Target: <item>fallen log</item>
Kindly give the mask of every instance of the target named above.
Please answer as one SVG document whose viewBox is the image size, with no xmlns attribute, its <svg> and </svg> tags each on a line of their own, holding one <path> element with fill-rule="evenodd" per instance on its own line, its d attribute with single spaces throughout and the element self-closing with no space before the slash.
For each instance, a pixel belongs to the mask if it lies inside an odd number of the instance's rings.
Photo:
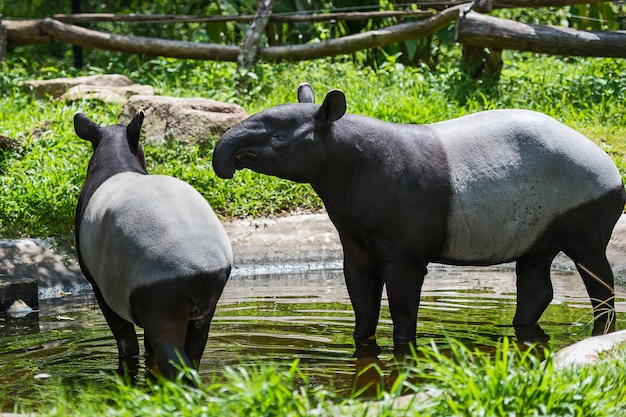
<svg viewBox="0 0 626 417">
<path fill-rule="evenodd" d="M 51 17 L 55 19 L 67 23 L 130 22 L 153 23 L 207 23 L 230 22 L 251 22 L 256 15 L 219 15 L 201 16 L 164 14 L 166 15 L 146 14 L 87 13 L 76 13 L 74 14 L 56 14 Z M 433 11 L 415 10 L 384 10 L 371 12 L 342 12 L 290 14 L 273 14 L 269 17 L 269 21 L 276 22 L 316 22 L 334 20 L 363 20 L 377 18 L 407 18 L 432 15 Z"/>
<path fill-rule="evenodd" d="M 130 53 L 179 58 L 227 61 L 236 62 L 240 50 L 238 46 L 180 41 L 144 37 L 119 35 L 93 30 L 78 26 L 66 24 L 54 19 L 46 18 L 40 21 L 29 21 L 29 32 L 14 33 L 15 39 L 23 40 L 27 43 L 40 43 L 44 38 L 46 42 L 57 41 L 67 43 L 85 48 L 95 48 Z M 384 46 L 411 39 L 427 36 L 441 30 L 456 19 L 460 10 L 466 6 L 460 5 L 445 10 L 429 18 L 395 25 L 385 28 L 310 44 L 266 47 L 258 49 L 258 56 L 268 61 L 295 61 L 313 59 L 352 53 L 360 50 Z M 18 25 L 14 25 L 16 31 L 21 30 Z M 9 44 L 13 43 L 9 34 Z"/>
<path fill-rule="evenodd" d="M 180 58 L 227 61 L 236 61 L 239 47 L 218 44 L 168 40 L 156 38 L 117 35 L 88 29 L 73 25 L 69 25 L 50 18 L 46 18 L 41 21 L 41 27 L 44 32 L 52 36 L 53 40 L 87 48 L 95 48 L 129 53 Z"/>
<path fill-rule="evenodd" d="M 288 45 L 263 48 L 259 49 L 259 56 L 268 61 L 292 61 L 307 60 L 353 53 L 362 50 L 385 46 L 404 41 L 428 36 L 444 28 L 454 21 L 466 5 L 458 5 L 444 10 L 437 14 L 427 18 L 391 26 L 384 28 L 328 40 L 321 42 L 302 45 Z"/>
<path fill-rule="evenodd" d="M 41 20 L 2 20 L 2 25 L 6 28 L 7 44 L 10 45 L 22 45 L 48 43 L 52 43 L 52 38 L 41 31 Z"/>
<path fill-rule="evenodd" d="M 456 41 L 462 45 L 498 49 L 503 49 L 569 56 L 573 55 L 591 57 L 615 57 L 622 58 L 626 57 L 626 31 L 586 31 L 563 27 L 528 24 L 484 15 L 474 12 L 470 12 L 466 14 L 461 13 L 457 21 L 456 30 Z"/>
</svg>

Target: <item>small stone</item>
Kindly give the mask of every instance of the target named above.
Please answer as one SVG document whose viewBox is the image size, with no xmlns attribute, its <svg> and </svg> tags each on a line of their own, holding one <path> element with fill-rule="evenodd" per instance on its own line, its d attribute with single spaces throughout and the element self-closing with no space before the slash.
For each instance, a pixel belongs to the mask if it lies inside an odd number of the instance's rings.
<svg viewBox="0 0 626 417">
<path fill-rule="evenodd" d="M 17 299 L 8 309 L 7 312 L 10 314 L 14 317 L 16 317 L 16 315 L 24 315 L 29 313 L 34 310 L 33 309 L 21 299 Z"/>
<path fill-rule="evenodd" d="M 0 312 L 9 311 L 18 300 L 31 308 L 38 307 L 38 284 L 37 280 L 29 278 L 10 276 L 0 276 Z M 19 305 L 15 308 L 19 308 Z"/>
</svg>

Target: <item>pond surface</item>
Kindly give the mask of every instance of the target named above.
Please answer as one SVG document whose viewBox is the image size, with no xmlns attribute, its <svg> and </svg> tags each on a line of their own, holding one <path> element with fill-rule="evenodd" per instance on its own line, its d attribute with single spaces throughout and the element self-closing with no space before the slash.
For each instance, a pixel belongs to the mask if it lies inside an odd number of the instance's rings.
<svg viewBox="0 0 626 417">
<path fill-rule="evenodd" d="M 352 335 L 354 317 L 341 271 L 329 270 L 293 274 L 234 277 L 228 282 L 214 318 L 200 369 L 201 378 L 206 384 L 226 365 L 290 364 L 297 358 L 311 385 L 325 384 L 349 395 L 357 368 L 363 364 L 354 358 Z M 113 338 L 92 294 L 84 292 L 55 299 L 41 299 L 39 311 L 22 318 L 0 316 L 0 382 L 7 397 L 0 402 L 5 410 L 11 410 L 12 399 L 38 398 L 34 391 L 60 378 L 68 383 L 103 382 L 117 366 L 117 349 Z M 515 310 L 515 279 L 513 268 L 466 268 L 432 265 L 424 284 L 418 322 L 418 344 L 445 343 L 445 337 L 457 338 L 474 347 L 491 351 L 503 336 L 516 337 L 511 323 Z M 539 322 L 557 349 L 591 336 L 592 324 L 591 306 L 581 279 L 575 272 L 553 271 L 554 300 Z M 385 297 L 377 338 L 381 351 L 377 359 L 383 364 L 393 362 L 392 326 Z M 626 329 L 626 289 L 617 287 L 617 330 Z M 138 379 L 146 378 L 147 370 L 142 360 Z"/>
</svg>

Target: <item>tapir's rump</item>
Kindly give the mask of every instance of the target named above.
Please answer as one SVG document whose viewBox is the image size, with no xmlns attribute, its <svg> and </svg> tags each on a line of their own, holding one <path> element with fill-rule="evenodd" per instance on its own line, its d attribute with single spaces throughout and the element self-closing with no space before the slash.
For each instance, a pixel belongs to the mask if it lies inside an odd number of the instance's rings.
<svg viewBox="0 0 626 417">
<path fill-rule="evenodd" d="M 469 115 L 455 121 L 442 122 L 432 125 L 445 151 L 448 162 L 451 188 L 447 243 L 442 256 L 461 262 L 482 262 L 497 263 L 515 260 L 527 251 L 557 217 L 622 188 L 621 175 L 607 154 L 585 136 L 541 113 L 517 110 L 497 110 Z"/>
<path fill-rule="evenodd" d="M 227 236 L 209 205 L 199 193 L 188 184 L 172 177 L 125 172 L 115 175 L 103 183 L 90 199 L 83 216 L 80 231 L 80 248 L 83 259 L 97 283 L 105 299 L 114 311 L 127 320 L 133 322 L 129 301 L 131 292 L 138 287 L 189 276 L 208 271 L 217 271 L 230 265 L 232 255 Z"/>
</svg>

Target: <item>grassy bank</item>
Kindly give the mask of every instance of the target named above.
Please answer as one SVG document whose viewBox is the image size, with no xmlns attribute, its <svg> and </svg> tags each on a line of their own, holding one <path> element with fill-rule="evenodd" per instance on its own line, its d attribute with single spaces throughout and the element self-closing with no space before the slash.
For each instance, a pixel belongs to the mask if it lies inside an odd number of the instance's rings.
<svg viewBox="0 0 626 417">
<path fill-rule="evenodd" d="M 436 71 L 401 66 L 392 56 L 376 69 L 359 66 L 348 60 L 316 61 L 293 64 L 258 64 L 248 76 L 246 88 L 235 89 L 238 76 L 234 64 L 167 59 L 112 61 L 102 67 L 92 67 L 79 71 L 61 63 L 57 66 L 47 66 L 16 57 L 0 64 L 0 136 L 4 137 L 0 167 L 0 236 L 66 237 L 71 235 L 74 209 L 90 153 L 88 144 L 78 139 L 73 132 L 72 118 L 75 111 L 82 111 L 103 125 L 116 123 L 120 106 L 89 102 L 66 103 L 52 100 L 37 100 L 18 87 L 19 81 L 113 72 L 124 73 L 137 82 L 156 86 L 158 93 L 177 96 L 200 96 L 240 104 L 251 114 L 270 106 L 295 100 L 296 85 L 306 80 L 315 88 L 319 101 L 331 87 L 346 90 L 349 111 L 396 122 L 429 123 L 485 109 L 500 108 L 529 108 L 547 113 L 589 136 L 611 154 L 619 168 L 625 173 L 626 132 L 626 60 L 570 58 L 566 59 L 507 53 L 502 77 L 499 83 L 482 83 L 469 79 L 458 70 L 458 62 L 451 57 L 449 67 L 442 66 Z M 146 146 L 146 153 L 150 172 L 179 176 L 199 189 L 223 218 L 274 215 L 296 211 L 321 209 L 322 204 L 309 186 L 258 175 L 248 171 L 238 172 L 234 180 L 224 181 L 214 175 L 211 168 L 211 149 L 178 146 L 162 147 Z"/>
<path fill-rule="evenodd" d="M 46 416 L 136 416 L 141 415 L 168 416 L 408 416 L 618 416 L 626 412 L 626 375 L 623 371 L 624 354 L 611 360 L 603 360 L 593 366 L 556 370 L 550 358 L 543 363 L 529 350 L 511 348 L 506 338 L 493 355 L 469 349 L 451 339 L 449 351 L 439 352 L 433 347 L 421 348 L 407 365 L 398 365 L 397 377 L 376 398 L 360 399 L 341 399 L 328 388 L 309 385 L 295 362 L 289 367 L 226 368 L 214 381 L 200 381 L 200 388 L 188 388 L 177 382 L 160 381 L 148 383 L 146 387 L 133 387 L 119 378 L 112 377 L 107 387 L 92 386 L 70 387 L 58 385 L 52 380 L 41 382 L 41 399 L 23 403 L 17 399 L 11 410 L 29 415 Z"/>
</svg>

